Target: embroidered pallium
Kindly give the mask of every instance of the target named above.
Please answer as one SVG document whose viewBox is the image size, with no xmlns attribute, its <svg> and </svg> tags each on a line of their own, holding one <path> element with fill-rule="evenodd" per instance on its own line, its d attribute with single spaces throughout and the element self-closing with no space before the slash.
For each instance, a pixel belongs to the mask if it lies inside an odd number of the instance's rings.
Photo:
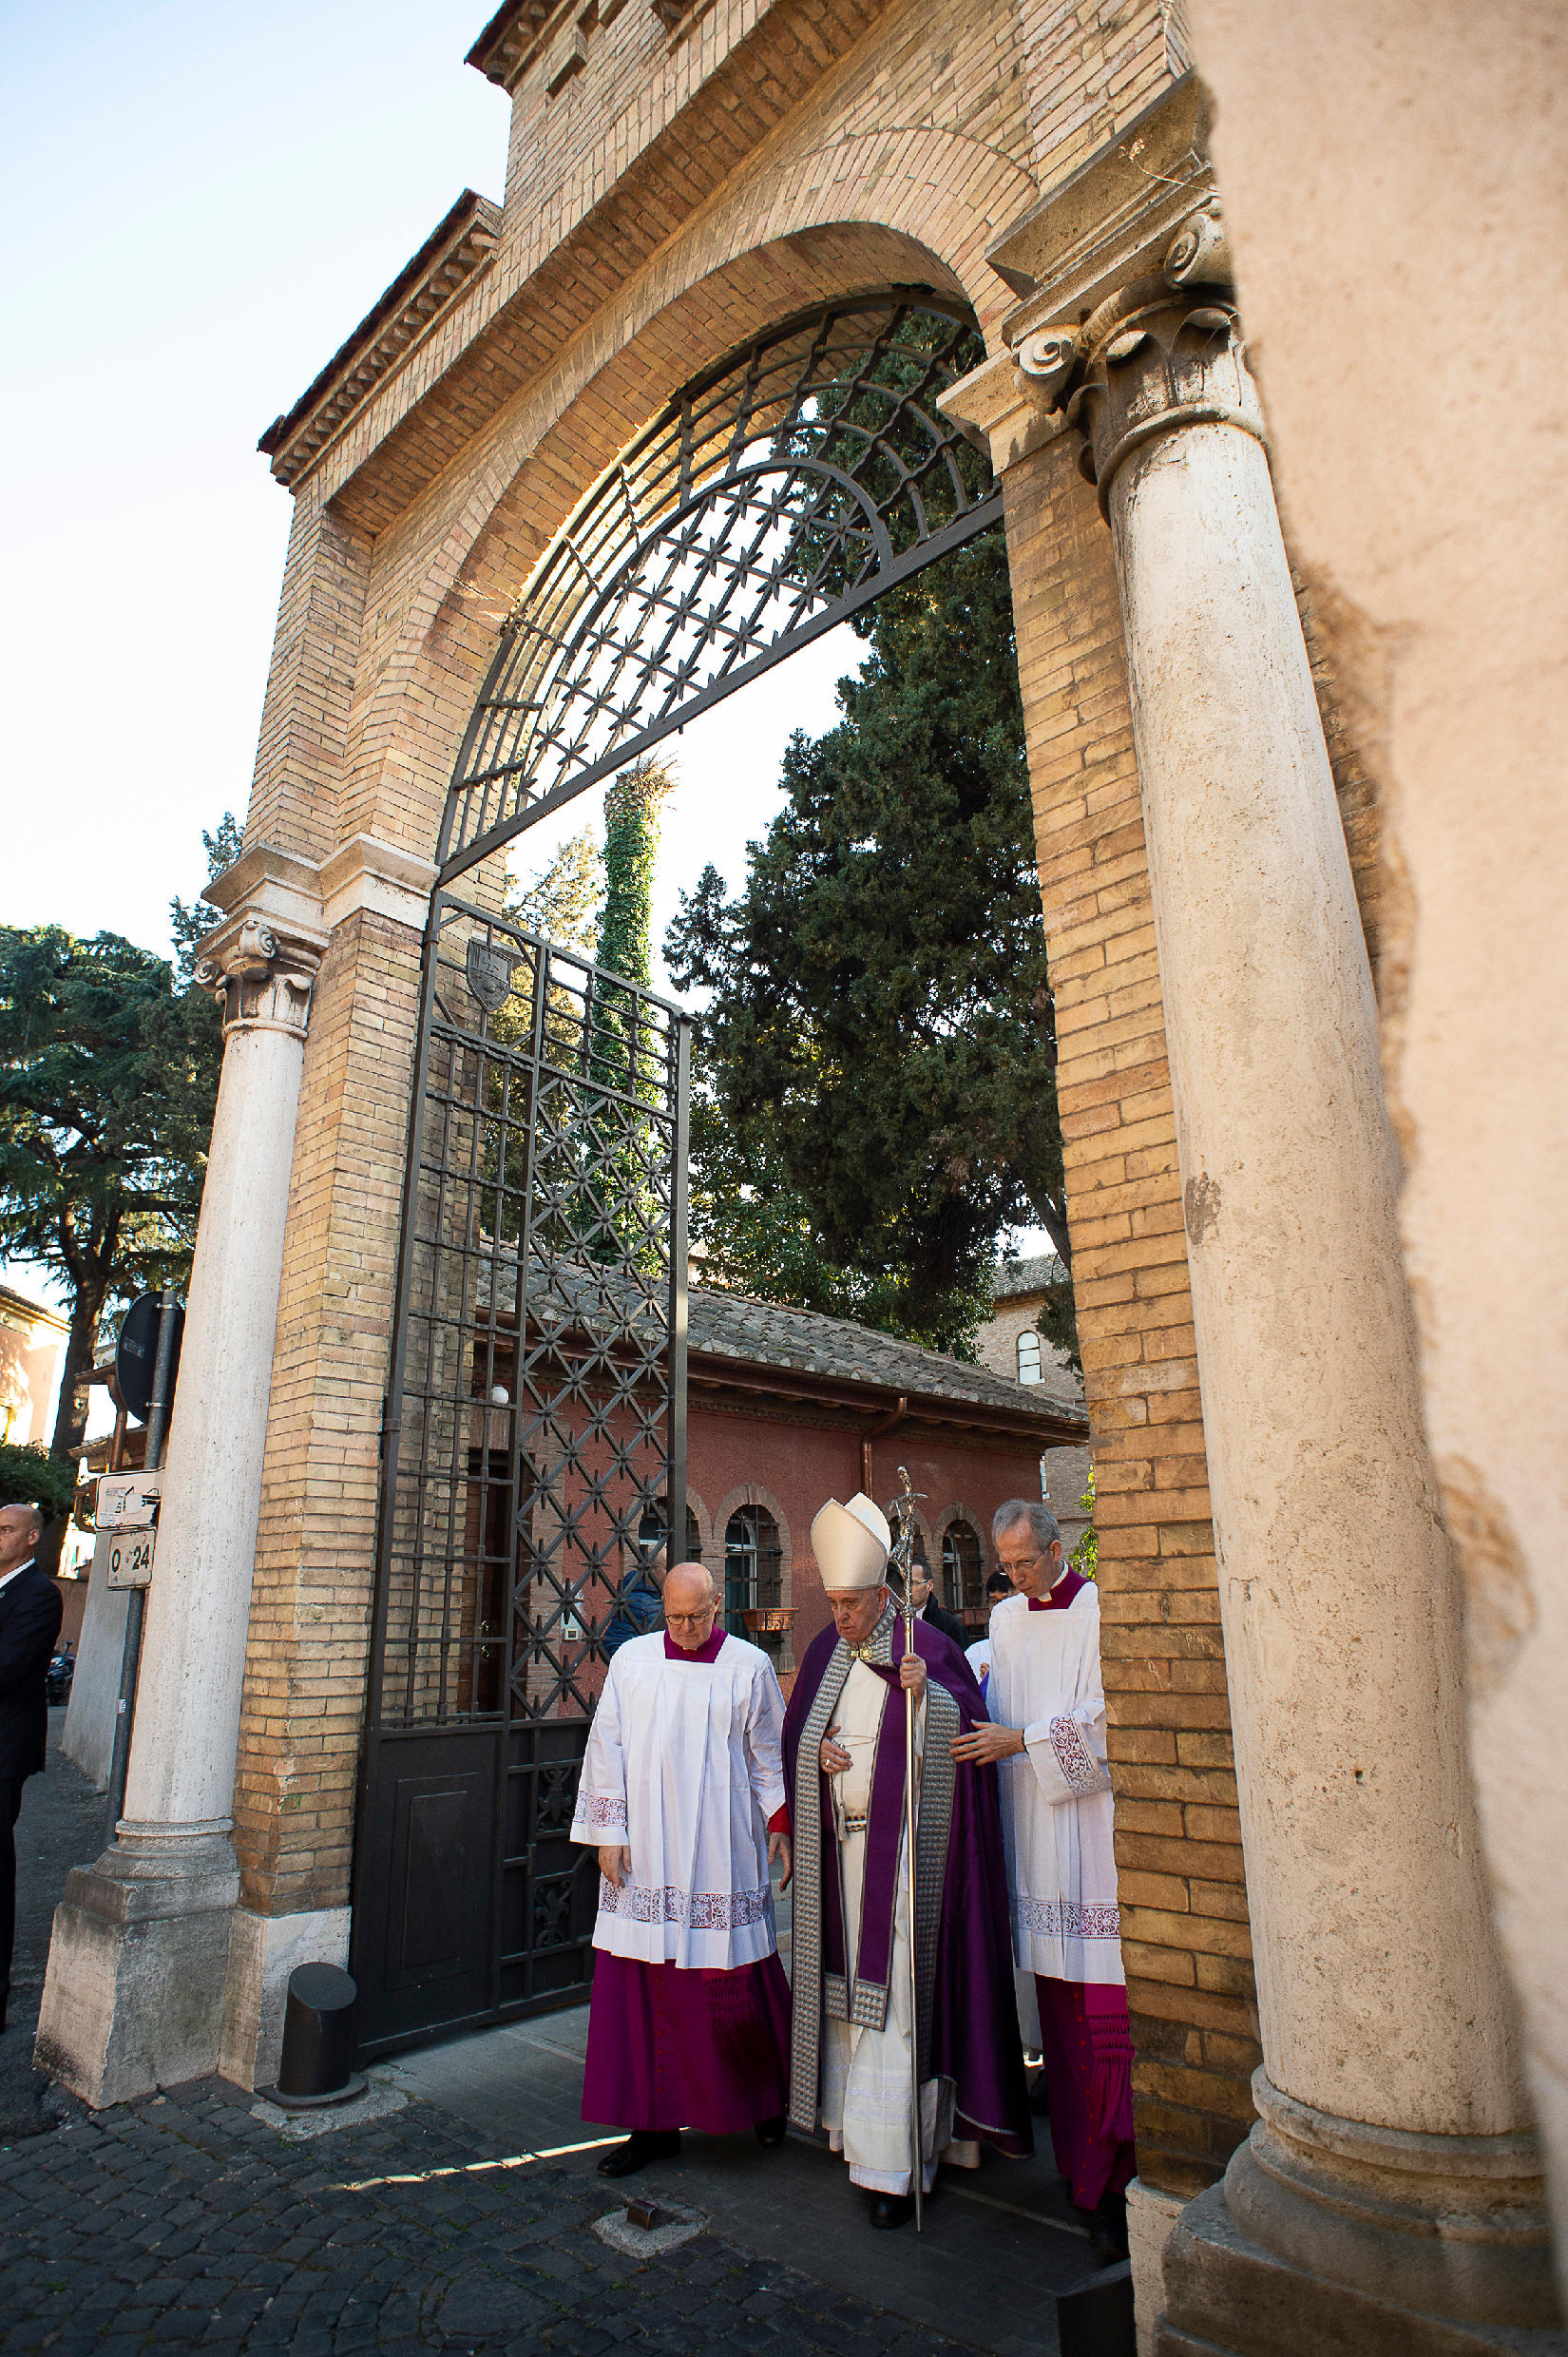
<svg viewBox="0 0 1568 2357">
<path fill-rule="evenodd" d="M 1067 1716 L 1059 1716 L 1049 1722 L 1049 1738 L 1062 1774 L 1077 1793 L 1090 1793 L 1105 1789 L 1110 1779 L 1084 1745 L 1077 1721 Z"/>
<path fill-rule="evenodd" d="M 792 1995 L 793 2022 L 790 2118 L 798 2127 L 813 2131 L 817 2123 L 821 2003 L 823 1975 L 820 1881 L 822 1850 L 821 1795 L 818 1761 L 821 1741 L 838 1701 L 851 1666 L 850 1655 L 840 1639 L 830 1660 L 802 1732 L 794 1805 L 794 1843 Z"/>
<path fill-rule="evenodd" d="M 1119 1910 L 1117 1905 L 1085 1904 L 1062 1898 L 1042 1901 L 1020 1892 L 1017 1902 L 1017 1916 L 1023 1929 L 1051 1939 L 1076 1938 L 1081 1940 L 1119 1939 Z"/>
</svg>

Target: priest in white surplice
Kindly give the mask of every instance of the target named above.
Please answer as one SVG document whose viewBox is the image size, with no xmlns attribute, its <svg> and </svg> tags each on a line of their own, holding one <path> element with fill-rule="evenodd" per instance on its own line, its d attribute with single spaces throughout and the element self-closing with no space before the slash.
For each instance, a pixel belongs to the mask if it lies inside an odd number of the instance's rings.
<svg viewBox="0 0 1568 2357">
<path fill-rule="evenodd" d="M 589 1736 L 571 1837 L 599 1850 L 601 1884 L 583 2117 L 632 2132 L 599 2165 L 600 2175 L 618 2178 L 678 2151 L 683 2126 L 724 2135 L 753 2127 L 764 2146 L 784 2140 L 791 1994 L 776 1952 L 770 1866 L 777 1858 L 789 1881 L 790 1857 L 780 1751 L 783 1701 L 772 1665 L 763 1651 L 715 1627 L 717 1595 L 704 1566 L 688 1562 L 668 1572 L 663 1592 L 665 1629 L 623 1642 L 613 1658 Z"/>
<path fill-rule="evenodd" d="M 1056 2161 L 1102 2256 L 1125 2253 L 1125 2189 L 1134 2173 L 1130 2034 L 1121 1952 L 1100 1658 L 1099 1590 L 1064 1562 L 1059 1527 L 1048 1506 L 1016 1499 L 998 1509 L 991 1528 L 997 1558 L 1017 1591 L 993 1609 L 987 1706 L 992 1722 L 954 1744 L 955 1756 L 999 1764 L 1016 1963 L 1035 1977 Z"/>
</svg>

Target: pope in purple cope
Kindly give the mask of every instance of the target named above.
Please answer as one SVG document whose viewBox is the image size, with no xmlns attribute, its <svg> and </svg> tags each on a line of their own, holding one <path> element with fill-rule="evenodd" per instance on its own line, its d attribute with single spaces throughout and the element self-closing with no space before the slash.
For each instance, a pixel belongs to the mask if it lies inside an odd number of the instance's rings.
<svg viewBox="0 0 1568 2357">
<path fill-rule="evenodd" d="M 938 2162 L 975 2168 L 983 2139 L 1009 2156 L 1029 2154 L 1032 2141 L 1014 1991 L 1006 1882 L 994 1767 L 955 1763 L 950 1746 L 987 1715 L 968 1663 L 947 1636 L 917 1619 L 912 1657 L 885 1575 L 891 1544 L 888 1522 L 870 1500 L 859 1494 L 846 1505 L 831 1500 L 813 1523 L 813 1544 L 835 1622 L 806 1650 L 784 1721 L 783 1753 L 795 1845 L 790 2118 L 804 2129 L 824 2128 L 871 2198 L 870 2223 L 894 2228 L 913 2213 L 913 2056 L 919 2054 L 923 2190 L 933 2187 Z M 906 1842 L 906 1690 L 917 1696 L 917 1815 L 913 1926 Z M 913 2008 L 908 1953 L 912 1930 L 916 1966 Z"/>
</svg>

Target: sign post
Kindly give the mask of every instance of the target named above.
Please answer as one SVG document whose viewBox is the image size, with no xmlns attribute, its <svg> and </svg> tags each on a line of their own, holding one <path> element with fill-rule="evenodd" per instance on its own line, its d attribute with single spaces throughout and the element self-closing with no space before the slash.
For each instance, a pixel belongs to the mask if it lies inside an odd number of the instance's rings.
<svg viewBox="0 0 1568 2357">
<path fill-rule="evenodd" d="M 145 1594 L 152 1571 L 161 1469 L 183 1315 L 167 1283 L 157 1305 L 156 1341 L 150 1352 L 147 1346 L 149 1294 L 135 1303 L 123 1325 L 117 1353 L 117 1379 L 127 1407 L 146 1416 L 146 1444 L 143 1475 L 106 1477 L 100 1485 L 100 1523 L 105 1503 L 112 1520 L 99 1534 L 109 1585 L 128 1587 L 126 1626 L 107 1795 L 107 1839 L 112 1845 L 124 1805 L 142 1641 Z"/>
</svg>

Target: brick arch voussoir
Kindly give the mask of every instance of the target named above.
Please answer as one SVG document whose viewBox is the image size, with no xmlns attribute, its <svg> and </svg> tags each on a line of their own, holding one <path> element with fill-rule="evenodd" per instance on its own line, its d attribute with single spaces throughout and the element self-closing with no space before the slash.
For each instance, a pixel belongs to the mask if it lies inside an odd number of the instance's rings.
<svg viewBox="0 0 1568 2357">
<path fill-rule="evenodd" d="M 799 158 L 726 199 L 723 212 L 689 228 L 579 336 L 541 386 L 525 390 L 485 436 L 450 507 L 422 521 L 429 555 L 385 642 L 371 630 L 363 689 L 352 711 L 341 834 L 380 834 L 428 853 L 432 849 L 452 764 L 505 614 L 578 499 L 679 384 L 775 317 L 862 285 L 896 280 L 927 284 L 968 300 L 991 344 L 1010 297 L 984 261 L 985 245 L 1034 199 L 1035 183 L 1009 160 L 957 133 L 883 131 L 860 134 Z"/>
</svg>

